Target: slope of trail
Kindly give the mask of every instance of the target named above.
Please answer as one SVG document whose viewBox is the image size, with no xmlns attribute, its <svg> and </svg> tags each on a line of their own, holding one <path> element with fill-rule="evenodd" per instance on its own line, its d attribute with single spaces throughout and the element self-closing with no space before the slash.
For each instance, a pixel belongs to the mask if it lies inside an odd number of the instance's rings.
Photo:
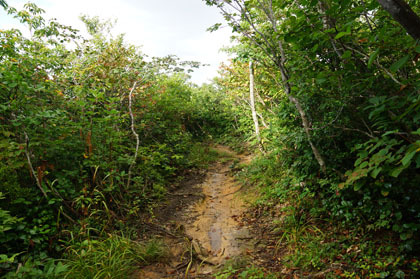
<svg viewBox="0 0 420 279">
<path fill-rule="evenodd" d="M 212 278 L 218 267 L 228 259 L 238 257 L 254 247 L 247 227 L 239 222 L 239 216 L 247 209 L 241 197 L 241 187 L 232 175 L 231 167 L 233 159 L 243 164 L 250 161 L 250 157 L 236 154 L 222 146 L 218 146 L 214 149 L 226 156 L 209 168 L 202 183 L 194 183 L 185 187 L 181 187 L 171 195 L 180 197 L 176 206 L 165 213 L 170 215 L 162 226 L 173 234 L 182 233 L 184 237 L 175 238 L 165 237 L 164 240 L 171 253 L 169 263 L 150 266 L 140 271 L 138 278 L 185 278 L 185 274 L 189 274 L 187 278 Z M 191 203 L 181 201 L 191 196 L 196 197 Z"/>
</svg>

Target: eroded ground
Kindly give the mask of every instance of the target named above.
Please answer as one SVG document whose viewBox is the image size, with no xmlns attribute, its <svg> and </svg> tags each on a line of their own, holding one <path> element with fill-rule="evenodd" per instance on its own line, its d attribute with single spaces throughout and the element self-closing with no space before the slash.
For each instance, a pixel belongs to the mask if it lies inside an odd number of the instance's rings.
<svg viewBox="0 0 420 279">
<path fill-rule="evenodd" d="M 172 194 L 173 198 L 161 215 L 162 224 L 158 225 L 164 233 L 164 241 L 169 248 L 171 254 L 167 263 L 148 266 L 139 272 L 137 278 L 210 278 L 226 260 L 245 255 L 248 251 L 253 249 L 255 243 L 250 235 L 248 227 L 243 225 L 239 218 L 246 209 L 245 203 L 241 197 L 241 186 L 232 175 L 231 168 L 234 161 L 244 164 L 250 161 L 250 156 L 237 155 L 225 147 L 217 146 L 217 151 L 224 155 L 219 162 L 210 167 L 201 183 L 192 183 L 180 188 Z"/>
</svg>

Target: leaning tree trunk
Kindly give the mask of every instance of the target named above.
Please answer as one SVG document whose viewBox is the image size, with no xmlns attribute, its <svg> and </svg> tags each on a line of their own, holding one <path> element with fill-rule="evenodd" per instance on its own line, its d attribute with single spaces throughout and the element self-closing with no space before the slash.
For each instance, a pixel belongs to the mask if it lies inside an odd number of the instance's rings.
<svg viewBox="0 0 420 279">
<path fill-rule="evenodd" d="M 278 44 L 280 52 L 280 56 L 277 60 L 277 65 L 280 71 L 282 79 L 284 89 L 285 93 L 290 101 L 290 102 L 294 104 L 299 113 L 306 136 L 309 144 L 312 150 L 313 154 L 319 165 L 321 169 L 325 174 L 326 170 L 326 165 L 322 155 L 317 147 L 313 142 L 311 136 L 310 125 L 305 112 L 298 99 L 292 95 L 292 87 L 289 81 L 289 77 L 287 69 L 285 64 L 286 62 L 286 57 L 282 41 L 278 40 Z M 273 18 L 272 22 L 273 28 L 277 33 L 278 30 L 275 22 Z"/>
<path fill-rule="evenodd" d="M 379 4 L 398 22 L 402 25 L 407 32 L 409 34 L 416 40 L 420 40 L 420 18 L 410 7 L 405 1 L 401 0 L 378 0 Z"/>
<path fill-rule="evenodd" d="M 277 67 L 281 73 L 282 83 L 285 93 L 291 102 L 295 106 L 299 113 L 304 131 L 314 156 L 323 172 L 326 173 L 326 165 L 322 155 L 312 139 L 311 134 L 310 125 L 305 112 L 298 99 L 293 94 L 286 65 L 286 56 L 283 47 L 282 41 L 276 37 L 272 38 L 262 32 L 254 21 L 252 16 L 244 0 L 205 0 L 211 4 L 216 4 L 221 10 L 224 15 L 236 29 L 242 33 L 242 35 L 250 40 L 252 44 L 261 49 Z M 280 33 L 277 27 L 278 20 L 276 18 L 273 11 L 273 0 L 262 1 L 258 0 L 258 4 L 269 20 L 273 28 L 274 34 L 278 34 Z M 246 21 L 252 31 L 250 32 L 241 25 L 241 21 Z M 231 13 L 225 8 L 225 4 L 232 8 L 235 12 Z M 240 19 L 235 19 L 236 11 L 240 14 Z M 260 36 L 260 40 L 256 40 L 255 36 Z"/>
<path fill-rule="evenodd" d="M 261 151 L 265 150 L 263 148 L 259 130 L 259 124 L 255 106 L 255 102 L 254 83 L 254 72 L 253 63 L 252 59 L 249 63 L 250 86 L 250 106 L 252 114 L 253 121 L 254 123 L 255 133 L 259 146 L 259 147 Z"/>
<path fill-rule="evenodd" d="M 307 140 L 312 150 L 313 154 L 319 165 L 321 169 L 324 174 L 326 171 L 326 165 L 322 155 L 315 144 L 313 143 L 311 135 L 310 126 L 308 119 L 305 112 L 298 99 L 290 94 L 292 93 L 291 86 L 288 80 L 289 80 L 286 69 L 285 68 L 283 62 L 279 62 L 278 68 L 279 67 L 282 78 L 284 90 L 286 95 L 291 103 L 293 103 L 299 114 L 301 119 L 303 128 L 306 135 Z M 280 48 L 282 49 L 282 45 L 279 41 Z"/>
<path fill-rule="evenodd" d="M 8 5 L 5 1 L 6 0 L 0 0 L 0 6 L 1 6 L 5 9 L 7 9 Z"/>
</svg>

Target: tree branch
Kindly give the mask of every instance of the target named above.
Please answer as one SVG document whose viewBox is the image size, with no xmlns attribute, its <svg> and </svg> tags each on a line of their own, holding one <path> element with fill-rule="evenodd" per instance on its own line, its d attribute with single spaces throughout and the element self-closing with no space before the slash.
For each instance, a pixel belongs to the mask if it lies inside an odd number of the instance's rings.
<svg viewBox="0 0 420 279">
<path fill-rule="evenodd" d="M 379 4 L 399 23 L 400 23 L 407 32 L 410 35 L 416 40 L 420 40 L 420 18 L 410 7 L 407 3 L 402 0 L 378 0 Z"/>
<path fill-rule="evenodd" d="M 136 139 L 136 148 L 134 157 L 132 162 L 130 166 L 128 171 L 128 175 L 127 188 L 129 187 L 131 180 L 132 168 L 136 161 L 138 155 L 139 143 L 139 135 L 136 133 L 134 125 L 135 123 L 134 116 L 132 112 L 132 95 L 137 85 L 137 80 L 133 85 L 129 94 L 129 112 L 131 119 L 131 130 L 134 135 Z"/>
<path fill-rule="evenodd" d="M 32 164 L 31 159 L 31 153 L 29 147 L 29 138 L 26 132 L 27 131 L 24 131 L 25 139 L 25 152 L 27 159 L 28 165 L 36 181 L 37 186 L 40 190 L 45 198 L 49 198 L 48 197 L 46 193 L 42 187 L 41 181 L 39 180 L 38 176 L 35 171 Z"/>
<path fill-rule="evenodd" d="M 395 78 L 391 72 L 390 72 L 384 67 L 379 63 L 378 57 L 373 61 L 375 65 L 376 65 L 388 75 L 393 81 L 399 85 L 403 85 L 402 83 Z M 346 48 L 351 50 L 361 55 L 367 59 L 369 59 L 369 56 L 366 54 L 358 50 L 347 45 L 345 45 Z"/>
</svg>

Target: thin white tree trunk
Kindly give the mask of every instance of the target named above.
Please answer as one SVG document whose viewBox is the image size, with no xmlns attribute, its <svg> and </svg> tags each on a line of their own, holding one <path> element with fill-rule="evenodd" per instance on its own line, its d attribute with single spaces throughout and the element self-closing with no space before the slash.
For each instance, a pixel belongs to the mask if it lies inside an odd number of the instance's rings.
<svg viewBox="0 0 420 279">
<path fill-rule="evenodd" d="M 134 157 L 132 162 L 130 166 L 128 171 L 128 175 L 127 188 L 129 187 L 131 180 L 131 176 L 132 168 L 136 161 L 138 155 L 139 143 L 139 135 L 136 133 L 134 125 L 135 124 L 134 117 L 132 110 L 132 94 L 135 89 L 137 85 L 137 83 L 136 81 L 133 85 L 129 94 L 129 112 L 131 119 L 131 129 L 136 139 L 136 148 Z"/>
<path fill-rule="evenodd" d="M 242 0 L 225 0 L 220 1 L 237 11 L 241 17 L 239 20 L 235 20 L 233 15 L 220 4 L 219 7 L 225 16 L 232 21 L 232 22 L 244 36 L 248 38 L 253 44 L 261 49 L 272 61 L 278 68 L 280 70 L 284 92 L 292 103 L 294 104 L 299 113 L 307 139 L 315 157 L 321 169 L 325 174 L 326 170 L 326 165 L 323 157 L 317 147 L 313 142 L 311 138 L 310 125 L 305 112 L 298 99 L 292 95 L 292 87 L 289 80 L 289 74 L 286 65 L 286 57 L 282 42 L 280 39 L 278 41 L 272 40 L 263 33 L 256 25 L 250 12 L 245 4 L 246 1 Z M 269 0 L 265 1 L 257 0 L 260 7 L 266 15 L 272 26 L 276 34 L 278 34 L 277 22 L 273 9 L 273 0 Z M 248 22 L 253 32 L 251 32 L 243 28 L 239 22 L 243 20 Z M 256 40 L 251 34 L 252 33 L 261 37 L 261 41 Z"/>
<path fill-rule="evenodd" d="M 255 88 L 254 81 L 254 70 L 253 63 L 252 59 L 249 63 L 250 86 L 250 106 L 252 114 L 253 122 L 254 122 L 255 134 L 261 151 L 263 151 L 263 148 L 261 139 L 260 135 L 259 124 L 256 110 L 255 105 L 255 99 L 254 86 Z"/>
</svg>

